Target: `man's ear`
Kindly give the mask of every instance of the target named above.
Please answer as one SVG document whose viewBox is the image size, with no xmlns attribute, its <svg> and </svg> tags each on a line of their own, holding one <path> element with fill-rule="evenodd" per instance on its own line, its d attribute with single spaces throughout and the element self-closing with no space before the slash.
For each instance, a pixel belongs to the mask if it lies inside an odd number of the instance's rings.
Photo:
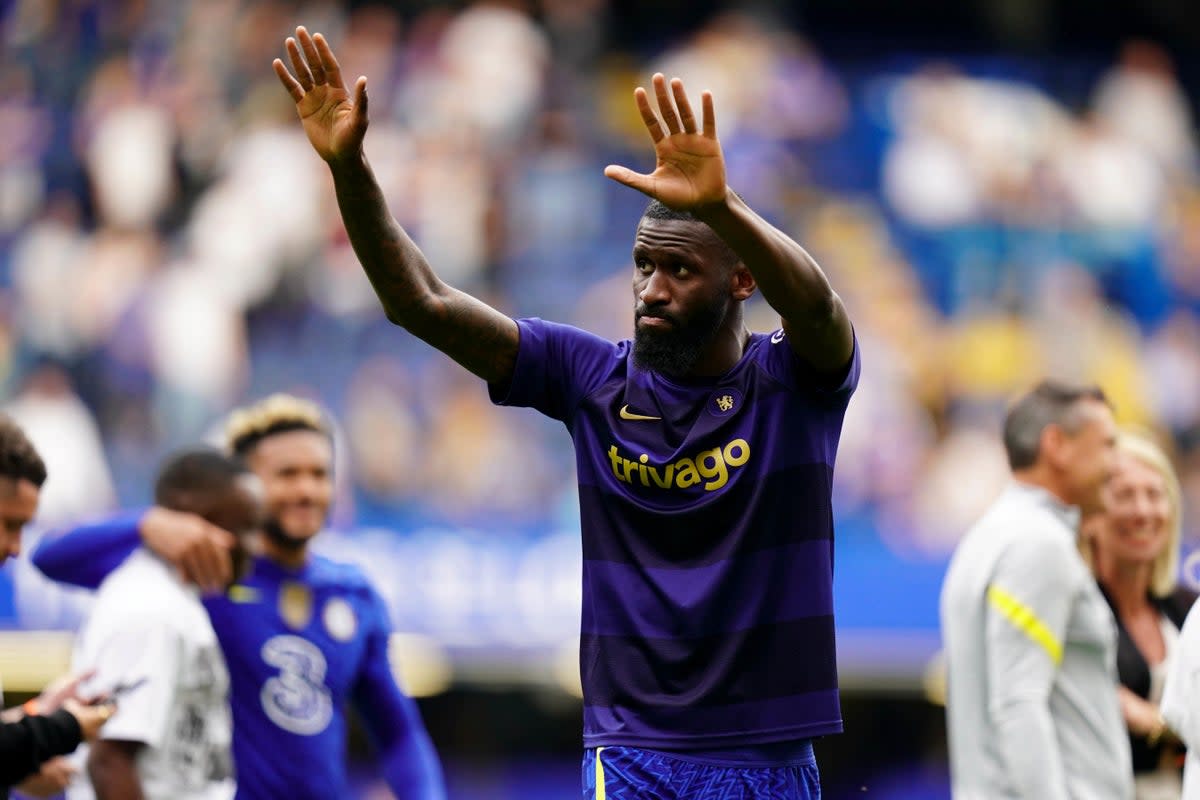
<svg viewBox="0 0 1200 800">
<path fill-rule="evenodd" d="M 751 297 L 757 289 L 756 281 L 746 266 L 740 260 L 732 269 L 730 277 L 730 292 L 734 300 L 743 301 Z"/>
<path fill-rule="evenodd" d="M 1067 458 L 1065 447 L 1067 436 L 1062 427 L 1056 424 L 1048 424 L 1042 431 L 1039 443 L 1039 451 L 1042 457 L 1052 466 L 1056 468 L 1063 467 Z"/>
</svg>

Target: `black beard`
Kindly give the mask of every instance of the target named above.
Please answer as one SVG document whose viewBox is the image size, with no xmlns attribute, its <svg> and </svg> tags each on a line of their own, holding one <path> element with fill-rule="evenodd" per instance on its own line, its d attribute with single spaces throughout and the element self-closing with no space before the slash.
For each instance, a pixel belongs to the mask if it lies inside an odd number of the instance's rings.
<svg viewBox="0 0 1200 800">
<path fill-rule="evenodd" d="M 302 539 L 292 536 L 285 531 L 277 519 L 269 519 L 264 524 L 262 528 L 263 533 L 273 542 L 287 550 L 298 551 L 304 548 L 308 544 L 308 539 Z"/>
<path fill-rule="evenodd" d="M 725 307 L 721 300 L 699 310 L 687 321 L 670 318 L 673 325 L 665 330 L 651 330 L 638 327 L 636 321 L 643 316 L 658 316 L 651 312 L 635 311 L 635 328 L 633 355 L 635 364 L 640 368 L 672 376 L 684 376 L 690 373 L 714 339 L 725 317 Z"/>
</svg>

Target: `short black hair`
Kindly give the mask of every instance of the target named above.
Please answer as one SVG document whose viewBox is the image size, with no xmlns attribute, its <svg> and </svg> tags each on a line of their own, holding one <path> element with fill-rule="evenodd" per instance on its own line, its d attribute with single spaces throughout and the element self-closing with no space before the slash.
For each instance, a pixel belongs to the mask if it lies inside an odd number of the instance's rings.
<svg viewBox="0 0 1200 800">
<path fill-rule="evenodd" d="M 1004 422 L 1003 439 L 1010 467 L 1014 470 L 1024 469 L 1032 466 L 1038 461 L 1042 431 L 1049 425 L 1058 425 L 1069 433 L 1074 433 L 1079 427 L 1078 411 L 1080 404 L 1086 401 L 1098 402 L 1112 407 L 1101 387 L 1094 385 L 1076 385 L 1054 380 L 1045 380 L 1021 397 L 1011 407 Z"/>
<path fill-rule="evenodd" d="M 181 495 L 197 493 L 217 493 L 229 490 L 241 476 L 248 474 L 248 468 L 241 460 L 227 455 L 212 447 L 188 448 L 169 456 L 161 466 L 155 485 L 155 504 L 175 510 L 191 510 L 179 508 Z"/>
<path fill-rule="evenodd" d="M 21 427 L 7 415 L 0 414 L 0 476 L 14 481 L 27 480 L 40 489 L 47 478 L 47 470 L 43 460 Z"/>
<path fill-rule="evenodd" d="M 642 215 L 641 220 L 656 220 L 697 222 L 709 227 L 690 212 L 671 208 L 657 199 L 652 199 L 648 204 Z M 716 232 L 709 228 L 716 243 L 722 251 L 721 264 L 727 268 L 731 268 L 739 262 L 740 258 L 737 254 Z"/>
</svg>

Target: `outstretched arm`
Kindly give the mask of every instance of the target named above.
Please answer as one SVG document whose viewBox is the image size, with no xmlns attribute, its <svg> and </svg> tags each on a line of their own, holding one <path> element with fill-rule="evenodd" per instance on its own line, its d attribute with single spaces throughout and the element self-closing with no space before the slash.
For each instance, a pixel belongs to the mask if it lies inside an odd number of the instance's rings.
<svg viewBox="0 0 1200 800">
<path fill-rule="evenodd" d="M 711 228 L 733 249 L 755 280 L 769 304 L 780 314 L 792 350 L 818 370 L 833 372 L 845 368 L 853 354 L 853 332 L 845 308 L 817 263 L 799 244 L 760 217 L 727 185 L 724 159 L 717 136 L 712 94 L 702 92 L 702 118 L 699 127 L 680 79 L 670 81 L 670 92 L 663 74 L 654 75 L 653 84 L 661 121 L 642 86 L 635 89 L 635 101 L 655 147 L 656 165 L 653 174 L 640 174 L 622 166 L 608 165 L 604 174 L 677 210 L 688 211 Z"/>
<path fill-rule="evenodd" d="M 225 590 L 233 575 L 231 552 L 236 543 L 233 535 L 209 523 L 199 516 L 158 507 L 118 515 L 104 521 L 79 526 L 65 532 L 43 536 L 32 557 L 33 564 L 48 577 L 56 581 L 94 589 L 133 552 L 143 544 L 177 568 L 183 578 L 198 585 L 209 594 Z"/>
<path fill-rule="evenodd" d="M 44 535 L 33 552 L 32 563 L 46 576 L 58 582 L 94 589 L 140 545 L 138 526 L 143 511 L 125 513 L 97 523 L 81 525 L 67 531 Z"/>
<path fill-rule="evenodd" d="M 418 247 L 391 215 L 362 148 L 369 120 L 365 77 L 358 77 L 352 95 L 345 86 L 337 59 L 321 33 L 312 36 L 302 27 L 285 41 L 294 76 L 279 58 L 274 61 L 274 70 L 294 101 L 310 143 L 331 168 L 340 212 L 352 245 L 389 319 L 440 350 L 488 382 L 503 382 L 511 376 L 516 360 L 519 333 L 515 321 L 477 299 L 445 284 L 437 277 Z"/>
</svg>

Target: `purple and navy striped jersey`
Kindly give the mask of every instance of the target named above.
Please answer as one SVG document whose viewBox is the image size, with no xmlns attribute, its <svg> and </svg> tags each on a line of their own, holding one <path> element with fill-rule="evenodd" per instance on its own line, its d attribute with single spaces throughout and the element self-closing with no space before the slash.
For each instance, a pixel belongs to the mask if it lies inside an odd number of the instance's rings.
<svg viewBox="0 0 1200 800">
<path fill-rule="evenodd" d="M 833 542 L 832 475 L 844 413 L 860 373 L 858 347 L 840 385 L 823 382 L 790 350 L 783 332 L 753 335 L 739 363 L 721 378 L 675 381 L 635 366 L 630 340 L 614 344 L 569 326 L 521 319 L 519 354 L 510 383 L 490 387 L 494 402 L 535 408 L 565 424 L 575 443 L 582 525 L 583 589 L 580 660 L 584 695 L 584 745 L 703 749 L 787 741 L 840 732 L 832 593 Z"/>
</svg>

